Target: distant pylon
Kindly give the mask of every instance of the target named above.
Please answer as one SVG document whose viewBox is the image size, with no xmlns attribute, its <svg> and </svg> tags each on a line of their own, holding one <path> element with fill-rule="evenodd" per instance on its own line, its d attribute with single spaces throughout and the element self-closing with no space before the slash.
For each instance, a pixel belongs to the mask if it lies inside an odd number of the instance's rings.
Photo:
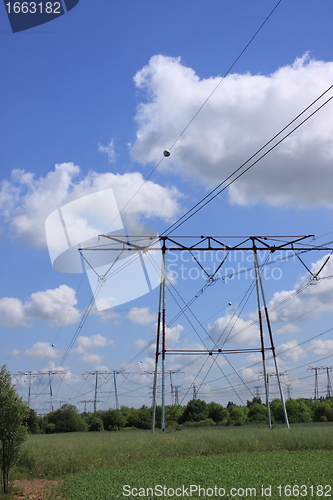
<svg viewBox="0 0 333 500">
<path fill-rule="evenodd" d="M 254 387 L 255 391 L 255 396 L 258 400 L 260 397 L 260 392 L 261 386 L 256 386 Z"/>
<path fill-rule="evenodd" d="M 291 382 L 290 382 L 286 384 L 287 392 L 287 399 L 291 399 L 291 396 L 292 386 Z"/>
<path fill-rule="evenodd" d="M 178 390 L 180 386 L 181 388 L 181 385 L 177 385 L 179 386 L 173 386 L 174 388 L 174 403 L 175 405 L 179 405 L 179 395 Z"/>
<path fill-rule="evenodd" d="M 315 373 L 315 377 L 314 394 L 314 399 L 315 401 L 319 399 L 318 381 L 318 372 L 320 369 L 320 367 L 310 367 L 309 366 L 308 371 L 314 371 Z"/>
<path fill-rule="evenodd" d="M 326 371 L 327 377 L 327 390 L 326 397 L 328 398 L 333 396 L 332 390 L 332 386 L 331 384 L 329 372 L 332 371 L 333 367 L 322 367 L 320 368 L 324 371 Z"/>
</svg>

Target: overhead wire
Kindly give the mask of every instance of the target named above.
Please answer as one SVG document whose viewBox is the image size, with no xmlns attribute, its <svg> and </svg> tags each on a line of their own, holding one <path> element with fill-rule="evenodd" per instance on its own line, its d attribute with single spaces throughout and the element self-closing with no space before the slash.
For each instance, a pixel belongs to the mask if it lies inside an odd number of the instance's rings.
<svg viewBox="0 0 333 500">
<path fill-rule="evenodd" d="M 206 105 L 213 95 L 217 90 L 228 75 L 258 35 L 273 14 L 281 3 L 283 0 L 278 0 L 278 1 L 255 32 L 242 50 L 228 69 L 220 79 L 219 81 L 189 121 L 170 146 L 168 150 L 172 150 L 173 148 L 184 134 L 198 115 Z M 162 157 L 132 196 L 122 208 L 116 218 L 111 222 L 106 230 L 106 232 L 113 223 L 123 212 L 147 182 L 163 161 L 165 158 L 163 155 Z"/>
<path fill-rule="evenodd" d="M 212 201 L 224 191 L 232 184 L 252 168 L 287 138 L 317 113 L 321 109 L 333 99 L 333 95 L 328 99 L 303 120 L 258 158 L 245 169 L 232 179 L 232 177 L 253 159 L 262 151 L 302 115 L 328 92 L 333 88 L 333 84 L 327 89 L 309 105 L 282 129 L 271 139 L 247 160 L 229 175 L 204 197 L 166 229 L 160 235 L 168 235 L 177 229 Z M 232 180 L 212 196 L 218 189 L 226 183 L 230 179 Z"/>
</svg>

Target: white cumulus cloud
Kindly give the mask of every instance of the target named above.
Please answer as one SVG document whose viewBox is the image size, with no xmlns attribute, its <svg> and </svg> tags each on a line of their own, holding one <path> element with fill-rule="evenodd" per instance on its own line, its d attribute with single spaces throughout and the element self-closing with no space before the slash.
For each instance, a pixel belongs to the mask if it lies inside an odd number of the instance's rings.
<svg viewBox="0 0 333 500">
<path fill-rule="evenodd" d="M 101 354 L 87 353 L 82 356 L 81 360 L 85 363 L 97 365 L 100 365 L 103 359 L 104 359 L 104 355 Z"/>
<path fill-rule="evenodd" d="M 112 345 L 114 341 L 103 336 L 99 334 L 95 334 L 90 337 L 84 336 L 82 336 L 78 337 L 77 342 L 77 348 L 73 351 L 80 353 L 84 353 L 88 350 L 95 350 L 95 349 L 104 347 Z"/>
<path fill-rule="evenodd" d="M 30 349 L 26 350 L 25 350 L 24 354 L 27 358 L 36 359 L 44 359 L 42 358 L 54 359 L 60 356 L 61 352 L 53 348 L 49 343 L 45 342 L 36 342 Z"/>
<path fill-rule="evenodd" d="M 282 344 L 277 348 L 277 355 L 279 359 L 285 362 L 295 362 L 297 361 L 305 355 L 305 353 L 304 349 L 300 346 L 298 344 L 297 340 L 293 340 Z"/>
<path fill-rule="evenodd" d="M 242 164 L 331 85 L 333 76 L 333 62 L 316 61 L 306 54 L 289 65 L 279 68 L 271 75 L 230 74 L 224 79 L 174 146 L 169 159 L 162 162 L 159 168 L 191 176 L 211 186 L 221 181 Z M 260 201 L 275 205 L 292 204 L 302 207 L 321 205 L 333 206 L 331 193 L 333 149 L 333 120 L 331 101 L 256 166 L 230 187 L 229 193 L 230 201 L 243 205 Z M 151 162 L 155 163 L 161 159 L 162 151 L 173 143 L 221 80 L 220 76 L 202 79 L 195 73 L 194 69 L 183 66 L 180 59 L 158 55 L 151 58 L 148 64 L 135 75 L 134 80 L 137 87 L 145 93 L 146 100 L 139 105 L 136 116 L 138 127 L 136 140 L 131 151 L 134 158 L 144 163 Z"/>
<path fill-rule="evenodd" d="M 132 322 L 137 324 L 146 325 L 152 323 L 155 319 L 156 321 L 156 314 L 150 312 L 149 308 L 147 307 L 135 307 L 131 308 L 127 315 L 128 319 Z"/>
<path fill-rule="evenodd" d="M 323 340 L 317 339 L 319 340 L 313 340 L 311 344 L 308 349 L 309 352 L 320 356 L 333 354 L 333 340 Z"/>
<path fill-rule="evenodd" d="M 160 218 L 168 222 L 180 211 L 179 200 L 183 195 L 174 187 L 164 187 L 151 181 L 145 182 L 141 173 L 136 172 L 121 174 L 89 172 L 85 177 L 82 173 L 80 167 L 70 163 L 56 164 L 54 170 L 47 173 L 45 177 L 37 177 L 32 173 L 18 169 L 13 171 L 11 179 L 2 181 L 0 191 L 0 211 L 11 232 L 15 236 L 21 236 L 29 245 L 40 247 L 46 247 L 45 228 L 45 221 L 50 214 L 61 206 L 86 195 L 98 192 L 109 188 L 113 188 L 118 208 L 122 213 L 123 224 L 140 224 L 143 218 Z M 106 227 L 113 222 L 111 215 L 109 220 L 106 213 Z"/>
<path fill-rule="evenodd" d="M 251 320 L 244 320 L 239 317 L 234 317 L 230 315 L 225 316 L 217 319 L 214 324 L 209 326 L 208 330 L 211 338 L 220 345 L 225 342 L 243 346 L 256 344 L 259 340 L 259 327 Z"/>
<path fill-rule="evenodd" d="M 114 139 L 111 139 L 107 145 L 105 146 L 99 143 L 98 146 L 98 151 L 106 154 L 108 158 L 108 162 L 110 163 L 114 163 L 116 159 L 116 156 L 114 144 Z"/>
<path fill-rule="evenodd" d="M 333 275 L 333 260 L 331 257 L 319 275 L 319 280 L 311 281 L 311 275 L 308 273 L 304 275 L 300 279 L 291 290 L 283 290 L 275 293 L 269 303 L 268 308 L 270 311 L 270 320 L 277 322 L 282 321 L 287 322 L 295 320 L 300 321 L 305 321 L 312 317 L 316 317 L 325 312 L 333 312 L 333 279 L 329 277 Z M 321 258 L 310 266 L 311 273 L 315 274 L 320 270 L 326 261 L 328 256 L 326 255 Z"/>
<path fill-rule="evenodd" d="M 32 294 L 28 300 L 24 303 L 20 300 L 16 298 L 6 297 L 0 299 L 0 325 L 12 327 L 26 327 L 32 325 L 31 321 L 34 319 L 41 319 L 50 322 L 55 325 L 67 325 L 75 323 L 80 320 L 81 314 L 79 310 L 75 308 L 77 302 L 75 290 L 65 285 L 61 285 L 57 288 L 40 291 Z"/>
</svg>

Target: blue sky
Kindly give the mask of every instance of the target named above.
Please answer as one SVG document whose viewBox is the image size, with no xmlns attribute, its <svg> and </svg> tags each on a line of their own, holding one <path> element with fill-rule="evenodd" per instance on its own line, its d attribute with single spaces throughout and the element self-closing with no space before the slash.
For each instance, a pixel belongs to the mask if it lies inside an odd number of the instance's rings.
<svg viewBox="0 0 333 500">
<path fill-rule="evenodd" d="M 153 376 L 142 373 L 153 371 L 154 344 L 141 354 L 140 350 L 155 337 L 158 289 L 111 309 L 93 309 L 61 366 L 92 294 L 86 275 L 56 272 L 52 267 L 45 238 L 45 220 L 54 210 L 85 196 L 112 187 L 125 226 L 137 224 L 154 228 L 159 234 L 254 153 L 333 83 L 331 19 L 333 11 L 331 1 L 283 0 L 224 81 L 218 84 L 275 5 L 275 1 L 136 1 L 82 0 L 68 14 L 39 27 L 12 34 L 4 7 L 0 13 L 1 61 L 1 182 L 0 203 L 1 251 L 0 326 L 2 338 L 1 364 L 6 363 L 12 373 L 63 370 L 67 376 L 53 376 L 54 408 L 64 401 L 83 407 L 79 401 L 94 399 L 92 375 L 86 382 L 82 376 L 85 371 L 119 371 L 125 366 L 128 373 L 117 376 L 120 404 L 138 407 L 152 402 L 149 396 Z M 332 101 L 228 189 L 174 232 L 178 235 L 288 235 L 315 234 L 319 245 L 332 241 Z M 280 370 L 289 374 L 293 397 L 313 397 L 314 377 L 308 366 L 332 366 L 333 344 L 331 329 L 333 289 L 333 263 L 329 260 L 315 285 L 308 285 L 310 275 L 297 257 L 270 266 L 265 279 L 266 298 L 272 315 L 275 344 L 280 350 Z M 197 334 L 183 315 L 169 327 L 168 342 L 177 349 L 199 347 L 209 334 L 216 339 L 233 324 L 227 348 L 257 346 L 259 334 L 255 323 L 256 299 L 253 292 L 242 311 L 238 308 L 252 282 L 250 272 L 237 273 L 241 267 L 252 267 L 243 254 L 227 266 L 234 270 L 234 278 L 211 286 L 193 303 Z M 192 383 L 197 384 L 198 396 L 208 401 L 245 403 L 262 383 L 258 378 L 263 367 L 255 355 L 238 354 L 213 364 L 206 358 L 168 357 L 166 369 L 180 372 L 173 375 L 173 385 L 180 385 L 179 398 L 184 405 L 193 395 Z M 170 280 L 186 303 L 207 283 L 197 275 L 197 263 L 169 256 L 168 268 Z M 41 413 L 50 409 L 46 375 L 32 378 L 31 405 Z M 114 386 L 107 376 L 100 379 L 98 408 L 115 407 Z M 319 270 L 328 252 L 313 252 L 301 256 L 313 273 Z M 168 320 L 179 311 L 168 287 Z M 18 380 L 18 390 L 27 399 L 28 378 Z M 326 396 L 326 376 L 323 370 L 319 376 L 320 395 Z M 213 90 L 212 96 L 180 138 L 178 137 Z M 146 178 L 163 158 L 144 187 L 138 190 Z M 176 142 L 168 159 L 162 153 Z M 277 396 L 276 383 L 272 382 L 272 397 Z M 170 384 L 167 387 L 167 403 L 171 402 Z M 207 257 L 204 266 L 217 265 Z M 134 289 L 140 285 L 133 280 L 128 286 Z"/>
</svg>

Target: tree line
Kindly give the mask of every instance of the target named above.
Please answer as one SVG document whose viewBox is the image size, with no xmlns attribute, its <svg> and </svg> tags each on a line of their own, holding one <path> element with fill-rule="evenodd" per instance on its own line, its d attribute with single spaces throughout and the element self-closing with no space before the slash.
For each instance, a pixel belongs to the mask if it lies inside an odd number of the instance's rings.
<svg viewBox="0 0 333 500">
<path fill-rule="evenodd" d="M 88 414 L 79 412 L 75 405 L 64 404 L 59 409 L 39 418 L 35 411 L 27 406 L 19 396 L 12 384 L 11 375 L 4 364 L 0 369 L 0 478 L 4 493 L 8 493 L 9 473 L 11 468 L 18 460 L 21 446 L 29 433 L 37 434 L 42 433 L 46 434 L 87 431 L 115 431 L 125 429 L 150 429 L 152 418 L 152 409 L 144 405 L 139 409 L 122 406 L 119 410 L 111 409 Z M 176 405 L 170 405 L 165 407 L 165 414 L 167 426 L 179 429 L 183 426 L 193 426 L 233 425 L 237 426 L 254 423 L 267 423 L 267 408 L 262 402 L 260 398 L 254 398 L 244 406 L 240 406 L 229 401 L 226 407 L 214 402 L 207 403 L 203 400 L 197 399 L 189 401 L 186 406 Z M 287 400 L 286 407 L 290 423 L 301 423 L 333 421 L 333 397 L 317 401 L 302 398 Z M 282 423 L 284 419 L 282 405 L 280 399 L 274 399 L 270 404 L 271 416 L 273 423 Z M 161 426 L 161 407 L 157 406 L 156 411 L 156 427 Z"/>
<path fill-rule="evenodd" d="M 29 417 L 26 422 L 30 432 L 47 434 L 54 433 L 92 431 L 113 431 L 125 429 L 151 429 L 152 408 L 144 405 L 139 409 L 122 406 L 119 410 L 113 409 L 91 413 L 79 413 L 75 405 L 64 404 L 61 408 L 42 417 L 38 417 L 33 410 L 29 410 Z M 176 405 L 170 405 L 165 408 L 166 425 L 178 429 L 185 427 L 228 425 L 238 426 L 256 423 L 266 424 L 267 420 L 267 410 L 266 405 L 262 403 L 260 398 L 254 398 L 243 407 L 230 402 L 225 407 L 215 402 L 207 403 L 203 400 L 197 399 L 189 401 L 186 406 Z M 333 398 L 327 398 L 320 401 L 314 401 L 310 399 L 301 398 L 286 400 L 286 407 L 290 424 L 333 421 Z M 270 404 L 272 423 L 284 423 L 282 404 L 279 399 L 274 399 Z M 159 405 L 156 410 L 156 426 L 161 427 L 161 409 Z"/>
</svg>

